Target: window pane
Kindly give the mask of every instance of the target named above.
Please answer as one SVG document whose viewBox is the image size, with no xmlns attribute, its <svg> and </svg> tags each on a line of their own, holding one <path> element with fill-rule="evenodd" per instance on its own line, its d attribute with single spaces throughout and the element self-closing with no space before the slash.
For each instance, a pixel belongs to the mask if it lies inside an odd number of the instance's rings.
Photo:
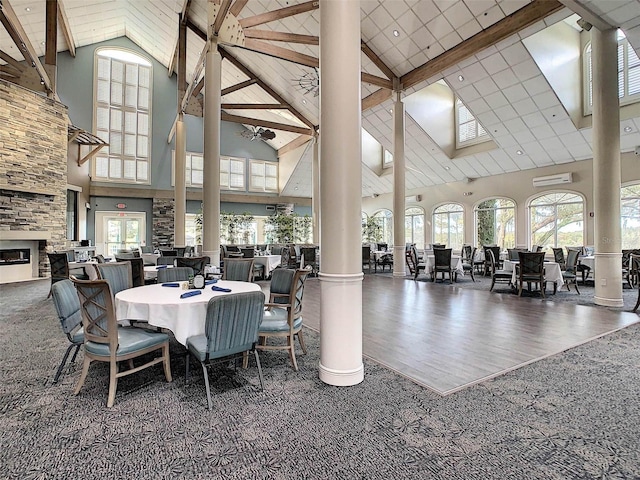
<svg viewBox="0 0 640 480">
<path fill-rule="evenodd" d="M 136 162 L 137 168 L 137 179 L 140 181 L 147 181 L 149 180 L 148 173 L 148 162 L 144 161 L 138 161 Z"/>
<path fill-rule="evenodd" d="M 96 177 L 107 178 L 109 173 L 109 163 L 108 158 L 104 157 L 96 157 Z"/>
<path fill-rule="evenodd" d="M 131 156 L 135 156 L 136 152 L 136 140 L 137 140 L 135 135 L 127 134 L 125 136 L 124 151 L 124 155 Z"/>
<path fill-rule="evenodd" d="M 112 178 L 118 179 L 122 177 L 122 169 L 121 160 L 118 158 L 110 158 L 110 168 L 109 177 Z"/>
<path fill-rule="evenodd" d="M 109 81 L 103 80 L 99 80 L 97 84 L 97 101 L 103 103 L 109 103 L 110 99 L 110 85 Z"/>
<path fill-rule="evenodd" d="M 133 180 L 137 179 L 136 178 L 136 162 L 133 160 L 124 160 L 123 163 L 123 178 Z"/>
</svg>

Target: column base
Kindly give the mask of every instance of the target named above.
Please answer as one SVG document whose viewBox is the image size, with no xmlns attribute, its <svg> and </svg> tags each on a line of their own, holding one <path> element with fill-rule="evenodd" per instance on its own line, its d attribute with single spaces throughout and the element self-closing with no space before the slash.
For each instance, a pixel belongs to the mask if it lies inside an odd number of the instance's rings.
<svg viewBox="0 0 640 480">
<path fill-rule="evenodd" d="M 594 303 L 597 305 L 605 306 L 610 307 L 623 307 L 624 303 L 623 299 L 613 298 L 607 298 L 598 296 L 594 296 Z"/>
<path fill-rule="evenodd" d="M 353 386 L 361 383 L 364 379 L 364 367 L 362 363 L 358 368 L 350 370 L 337 370 L 324 367 L 320 361 L 319 366 L 319 376 L 320 380 L 327 384 L 335 386 Z"/>
</svg>

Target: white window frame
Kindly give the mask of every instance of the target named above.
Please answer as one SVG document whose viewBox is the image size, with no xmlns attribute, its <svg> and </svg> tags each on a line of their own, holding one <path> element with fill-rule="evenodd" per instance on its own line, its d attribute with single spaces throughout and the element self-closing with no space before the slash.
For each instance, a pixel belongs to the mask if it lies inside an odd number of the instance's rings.
<svg viewBox="0 0 640 480">
<path fill-rule="evenodd" d="M 186 152 L 185 169 L 186 167 L 185 178 L 186 187 L 202 188 L 204 175 L 204 162 L 202 153 Z M 172 178 L 171 185 L 175 187 L 175 149 L 172 152 Z M 201 162 L 201 168 L 193 168 L 193 161 L 199 158 Z M 201 182 L 194 181 L 194 172 L 200 172 Z"/>
<path fill-rule="evenodd" d="M 246 159 L 237 157 L 225 156 L 220 156 L 220 187 L 222 190 L 241 191 L 246 191 Z"/>
<path fill-rule="evenodd" d="M 576 222 L 582 222 L 582 239 L 570 244 L 577 245 L 584 245 L 587 237 L 586 232 L 586 202 L 585 198 L 581 193 L 567 190 L 550 190 L 536 195 L 528 199 L 527 204 L 527 224 L 529 248 L 535 245 L 543 245 L 539 240 L 534 241 L 533 237 L 534 233 L 532 229 L 532 209 L 536 207 L 553 207 L 554 211 L 553 242 L 545 245 L 554 248 L 558 248 L 565 247 L 565 244 L 558 244 L 558 205 L 568 205 L 581 203 L 582 207 L 582 219 Z M 581 202 L 576 201 L 568 202 L 562 201 L 558 202 L 557 199 L 552 203 L 546 203 L 534 204 L 538 199 L 551 195 L 570 195 L 579 198 Z"/>
<path fill-rule="evenodd" d="M 92 179 L 96 181 L 150 185 L 151 181 L 151 152 L 153 77 L 153 66 L 148 58 L 136 52 L 116 47 L 106 47 L 96 50 L 94 57 L 93 121 L 95 134 L 110 144 L 95 155 L 91 163 Z M 106 81 L 109 91 L 107 101 L 103 97 L 99 85 L 104 85 Z M 100 75 L 100 66 L 106 59 L 108 63 L 108 74 Z M 115 70 L 122 67 L 121 82 L 113 78 Z M 126 151 L 127 146 L 132 144 L 135 151 Z M 115 128 L 115 122 L 120 122 L 120 128 Z M 135 104 L 127 103 L 128 99 L 133 100 Z M 115 151 L 120 144 L 120 151 Z M 124 177 L 132 169 L 131 174 Z M 106 170 L 106 175 L 101 173 Z"/>
<path fill-rule="evenodd" d="M 436 216 L 446 217 L 447 219 L 446 241 L 444 242 L 448 248 L 461 249 L 464 243 L 465 221 L 465 211 L 464 206 L 456 202 L 449 202 L 438 205 L 434 209 L 432 215 L 432 243 L 438 243 L 442 242 L 442 239 L 436 239 L 436 228 L 438 223 L 436 220 Z M 461 222 L 462 240 L 458 245 L 452 241 L 452 234 L 451 227 L 452 223 L 451 214 L 459 214 L 461 217 Z M 457 209 L 452 209 L 452 207 L 456 207 Z"/>
<path fill-rule="evenodd" d="M 636 195 L 628 191 L 630 187 L 640 187 L 640 181 L 637 181 L 621 186 L 621 228 L 623 232 L 621 247 L 623 249 L 628 249 L 637 248 L 640 243 L 638 238 L 633 238 L 629 240 L 625 237 L 624 232 L 630 229 L 637 231 L 637 226 L 640 221 L 640 195 Z"/>
<path fill-rule="evenodd" d="M 454 105 L 455 117 L 456 148 L 460 148 L 485 142 L 490 140 L 488 133 L 478 120 L 460 98 L 455 97 Z M 473 136 L 465 140 L 460 139 L 461 125 L 472 125 L 473 132 Z M 463 107 L 467 111 L 470 119 L 462 123 L 460 111 Z"/>
<path fill-rule="evenodd" d="M 494 219 L 494 228 L 496 227 L 497 217 L 499 211 L 513 210 L 513 244 L 506 243 L 500 244 L 494 236 L 493 240 L 489 243 L 499 245 L 503 250 L 509 248 L 515 248 L 517 236 L 517 205 L 515 201 L 506 197 L 490 197 L 480 201 L 474 208 L 474 241 L 475 246 L 479 247 L 483 246 L 478 243 L 478 216 L 480 211 L 494 211 L 496 215 Z M 489 208 L 481 208 L 479 207 L 489 200 L 501 200 L 507 202 L 511 202 L 512 206 L 501 206 Z"/>
<path fill-rule="evenodd" d="M 393 156 L 392 152 L 391 152 L 385 148 L 383 148 L 383 153 L 382 164 L 383 168 L 387 168 L 392 166 L 393 164 Z"/>
<path fill-rule="evenodd" d="M 640 101 L 640 60 L 635 61 L 633 65 L 629 68 L 629 55 L 632 54 L 636 56 L 633 47 L 631 46 L 621 30 L 618 30 L 618 68 L 619 90 L 619 100 L 620 106 L 636 103 Z M 593 81 L 591 64 L 592 46 L 591 42 L 588 42 L 584 49 L 583 58 L 583 89 L 584 93 L 583 104 L 584 117 L 592 114 L 592 85 Z M 638 79 L 632 84 L 639 89 L 637 94 L 629 94 L 629 83 L 630 72 L 637 73 Z M 624 83 L 619 82 L 622 76 L 624 79 Z M 619 59 L 621 51 L 623 59 Z"/>
<path fill-rule="evenodd" d="M 279 171 L 279 166 L 278 162 L 260 160 L 250 159 L 249 164 L 249 191 L 254 192 L 279 193 L 278 185 Z M 267 187 L 270 182 L 274 187 Z"/>
</svg>

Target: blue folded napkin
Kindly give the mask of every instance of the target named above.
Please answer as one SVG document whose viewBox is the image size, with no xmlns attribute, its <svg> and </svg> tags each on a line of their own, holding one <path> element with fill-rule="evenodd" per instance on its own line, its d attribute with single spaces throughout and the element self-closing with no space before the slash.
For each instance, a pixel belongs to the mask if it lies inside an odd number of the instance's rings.
<svg viewBox="0 0 640 480">
<path fill-rule="evenodd" d="M 167 268 L 167 265 L 159 265 L 161 266 L 156 266 L 156 269 L 162 269 Z"/>
<path fill-rule="evenodd" d="M 219 280 L 217 279 L 210 279 L 205 282 L 205 285 L 210 285 L 214 284 Z"/>
<path fill-rule="evenodd" d="M 200 290 L 190 290 L 180 295 L 180 298 L 184 299 L 192 296 L 199 295 L 202 293 Z"/>
<path fill-rule="evenodd" d="M 214 285 L 211 288 L 212 291 L 225 292 L 231 292 L 231 289 L 221 287 Z"/>
<path fill-rule="evenodd" d="M 175 283 L 171 282 L 172 283 L 163 283 L 162 286 L 165 287 L 179 287 L 180 285 L 179 283 Z"/>
</svg>

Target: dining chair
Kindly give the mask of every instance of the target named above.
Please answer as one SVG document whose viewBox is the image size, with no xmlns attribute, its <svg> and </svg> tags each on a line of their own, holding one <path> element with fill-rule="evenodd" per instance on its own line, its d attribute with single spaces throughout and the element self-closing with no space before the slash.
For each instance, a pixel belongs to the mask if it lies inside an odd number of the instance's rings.
<svg viewBox="0 0 640 480">
<path fill-rule="evenodd" d="M 185 385 L 188 381 L 190 357 L 194 357 L 200 362 L 203 372 L 206 389 L 208 409 L 212 410 L 212 402 L 208 372 L 208 368 L 217 363 L 242 356 L 249 352 L 253 353 L 256 361 L 261 389 L 265 390 L 260 360 L 256 345 L 258 341 L 258 331 L 264 315 L 265 297 L 263 291 L 257 291 L 218 296 L 211 298 L 207 305 L 204 334 L 188 337 L 186 341 L 187 351 L 185 361 Z"/>
<path fill-rule="evenodd" d="M 414 280 L 416 280 L 421 271 L 426 273 L 426 265 L 425 260 L 421 262 L 419 258 L 417 249 L 413 244 L 410 249 L 410 254 L 414 263 L 415 263 Z"/>
<path fill-rule="evenodd" d="M 270 302 L 265 304 L 266 308 L 262 322 L 259 328 L 259 334 L 260 340 L 257 348 L 261 350 L 288 350 L 293 367 L 297 372 L 298 368 L 295 352 L 295 344 L 294 337 L 297 337 L 303 352 L 307 353 L 302 331 L 303 322 L 302 311 L 302 303 L 305 281 L 311 269 L 278 269 L 273 272 L 273 276 L 277 275 L 276 280 L 282 290 L 285 285 L 289 285 L 289 294 L 278 294 L 270 297 Z M 273 338 L 286 338 L 286 344 L 279 343 L 268 345 L 268 339 Z M 287 303 L 281 303 L 285 297 L 289 297 Z M 272 289 L 274 281 L 272 277 Z"/>
<path fill-rule="evenodd" d="M 578 263 L 577 267 L 577 271 L 580 272 L 583 285 L 585 284 L 590 274 L 591 270 L 590 266 Z M 578 255 L 579 257 L 584 254 L 584 246 L 566 246 L 565 248 L 567 252 L 567 256 L 572 249 L 578 251 Z"/>
<path fill-rule="evenodd" d="M 388 243 L 377 243 L 376 246 L 378 251 L 387 251 L 388 249 Z"/>
<path fill-rule="evenodd" d="M 496 268 L 496 261 L 494 251 L 490 249 L 484 253 L 489 257 L 490 272 L 492 280 L 490 288 L 490 292 L 492 291 L 496 283 L 505 283 L 511 285 L 512 283 L 512 272 L 501 269 Z"/>
<path fill-rule="evenodd" d="M 57 383 L 69 356 L 70 352 L 75 348 L 75 351 L 71 359 L 71 363 L 75 362 L 76 357 L 84 341 L 84 335 L 82 327 L 82 318 L 80 301 L 76 289 L 71 280 L 64 279 L 54 284 L 51 288 L 53 301 L 62 330 L 65 334 L 70 344 L 67 348 L 55 375 L 53 383 Z"/>
<path fill-rule="evenodd" d="M 302 260 L 302 268 L 311 267 L 311 276 L 317 276 L 319 268 L 319 264 L 316 260 L 317 254 L 317 247 L 302 247 L 300 248 Z"/>
<path fill-rule="evenodd" d="M 132 280 L 132 287 L 136 287 L 145 285 L 144 262 L 142 258 L 138 257 L 128 257 L 123 258 L 116 256 L 116 262 L 129 262 L 131 266 Z"/>
<path fill-rule="evenodd" d="M 528 290 L 531 291 L 531 283 L 538 285 L 543 299 L 545 296 L 545 289 L 546 285 L 545 278 L 544 262 L 545 252 L 519 252 L 519 265 L 516 265 L 518 282 L 518 296 L 521 296 L 524 284 L 527 283 Z"/>
<path fill-rule="evenodd" d="M 210 264 L 210 258 L 207 256 L 200 257 L 177 257 L 175 261 L 175 267 L 189 267 L 193 269 L 194 275 L 205 275 L 205 265 Z"/>
<path fill-rule="evenodd" d="M 239 258 L 226 258 L 222 280 L 228 280 L 250 282 L 252 281 L 254 259 L 250 258 L 249 259 Z"/>
<path fill-rule="evenodd" d="M 97 278 L 107 280 L 110 286 L 111 291 L 114 296 L 121 291 L 133 287 L 133 282 L 132 267 L 130 261 L 124 261 L 120 262 L 112 262 L 101 264 L 95 264 L 94 266 L 97 272 Z"/>
<path fill-rule="evenodd" d="M 442 280 L 444 283 L 445 273 L 448 273 L 450 284 L 453 283 L 455 274 L 451 264 L 452 252 L 452 248 L 434 248 L 434 264 L 432 272 L 432 280 L 436 283 L 438 273 L 442 273 Z"/>
<path fill-rule="evenodd" d="M 417 259 L 414 259 L 412 252 L 412 245 L 408 243 L 405 247 L 405 262 L 411 276 L 415 276 L 416 269 L 417 265 Z"/>
<path fill-rule="evenodd" d="M 106 259 L 105 258 L 102 254 L 97 254 L 99 255 L 95 255 L 93 258 L 96 262 L 97 263 L 106 263 Z"/>
<path fill-rule="evenodd" d="M 157 265 L 175 265 L 176 259 L 178 257 L 172 256 L 161 256 L 157 258 L 156 266 Z"/>
<path fill-rule="evenodd" d="M 296 255 L 295 250 L 292 245 L 284 245 L 281 250 L 281 262 L 280 266 L 283 268 L 298 268 L 299 264 L 296 259 Z"/>
<path fill-rule="evenodd" d="M 265 279 L 264 269 L 264 265 L 259 263 L 255 263 L 254 260 L 252 278 L 258 278 Z M 242 254 L 242 258 L 255 258 L 255 248 L 251 247 L 241 247 L 240 250 Z"/>
<path fill-rule="evenodd" d="M 484 263 L 484 272 L 483 276 L 490 274 L 491 268 L 491 258 L 487 251 L 493 252 L 493 256 L 496 270 L 502 269 L 503 265 L 500 259 L 500 246 L 490 246 L 484 245 L 483 248 L 485 260 Z"/>
<path fill-rule="evenodd" d="M 74 393 L 78 395 L 85 382 L 91 362 L 97 361 L 109 363 L 109 388 L 107 407 L 114 406 L 118 379 L 159 363 L 163 364 L 165 377 L 168 383 L 172 381 L 169 350 L 169 338 L 167 334 L 133 327 L 121 327 L 117 322 L 113 300 L 113 293 L 107 280 L 84 281 L 75 279 L 73 282 L 77 290 L 81 306 L 84 335 L 84 358 L 82 372 Z M 145 363 L 136 367 L 132 360 L 156 351 L 161 351 L 161 356 L 150 359 L 144 359 Z M 119 364 L 126 361 L 129 363 L 130 368 L 126 370 L 119 370 Z"/>
<path fill-rule="evenodd" d="M 580 294 L 577 283 L 577 273 L 578 251 L 574 250 L 570 250 L 566 262 L 565 267 L 562 272 L 563 280 L 567 286 L 567 290 L 570 291 L 569 285 L 572 284 L 574 285 L 577 293 Z M 562 249 L 559 249 L 561 252 L 563 255 Z M 554 254 L 556 249 L 554 247 Z"/>
<path fill-rule="evenodd" d="M 69 278 L 69 271 L 68 258 L 66 253 L 47 253 L 50 265 L 51 271 L 51 287 L 47 298 L 52 297 L 52 288 L 54 284 L 58 282 Z"/>
<path fill-rule="evenodd" d="M 190 277 L 194 277 L 194 270 L 190 267 L 175 267 L 173 268 L 162 268 L 157 270 L 157 283 L 177 282 L 184 281 L 188 281 Z"/>
<path fill-rule="evenodd" d="M 363 268 L 366 265 L 368 269 L 368 272 L 371 273 L 372 258 L 371 257 L 371 249 L 370 245 L 362 245 L 362 264 Z"/>
<path fill-rule="evenodd" d="M 477 251 L 477 247 L 471 247 L 469 244 L 469 247 L 471 250 L 468 255 L 465 255 L 462 264 L 463 270 L 466 275 L 468 271 L 470 275 L 473 282 L 475 282 L 474 271 L 474 261 L 475 255 Z"/>
<path fill-rule="evenodd" d="M 160 252 L 161 256 L 169 256 L 176 257 L 177 255 L 177 250 L 173 249 L 161 249 Z"/>
<path fill-rule="evenodd" d="M 629 264 L 629 281 L 632 287 L 640 283 L 640 249 L 635 249 L 630 253 Z"/>
<path fill-rule="evenodd" d="M 568 265 L 568 262 L 566 262 L 563 248 L 559 247 L 560 248 L 552 247 L 552 249 L 554 256 L 554 261 L 559 264 L 562 270 L 565 270 Z M 577 263 L 578 253 L 577 255 L 576 253 L 576 265 Z"/>
<path fill-rule="evenodd" d="M 636 272 L 640 272 L 640 252 L 637 254 L 631 254 L 631 261 L 633 266 L 636 270 Z M 640 306 L 640 280 L 635 283 L 638 285 L 638 297 L 637 302 L 633 309 L 632 308 L 632 312 L 636 312 Z"/>
</svg>

